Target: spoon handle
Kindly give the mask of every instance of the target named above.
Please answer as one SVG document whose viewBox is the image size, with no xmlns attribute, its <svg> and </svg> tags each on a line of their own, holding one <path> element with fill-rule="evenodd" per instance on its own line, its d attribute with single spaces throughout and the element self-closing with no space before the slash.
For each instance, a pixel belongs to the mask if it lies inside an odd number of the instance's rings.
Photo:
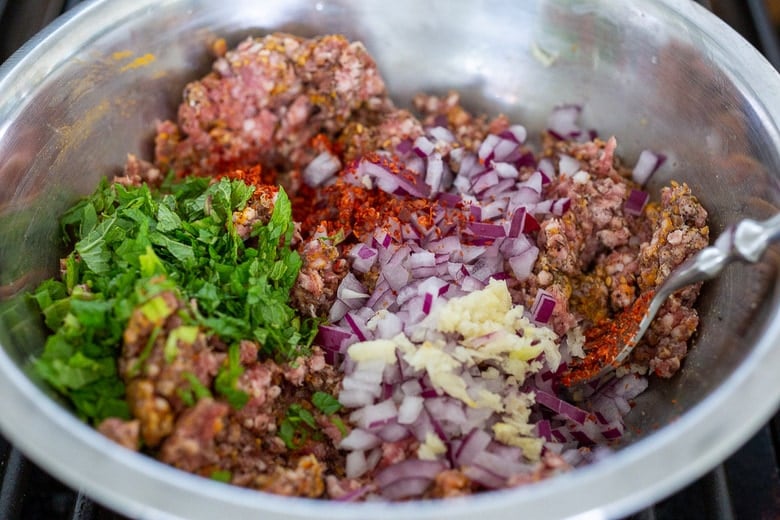
<svg viewBox="0 0 780 520">
<path fill-rule="evenodd" d="M 760 259 L 769 245 L 780 238 L 780 213 L 764 221 L 758 221 L 746 219 L 728 227 L 721 234 L 712 246 L 706 247 L 678 267 L 662 286 L 658 290 L 660 298 L 664 298 L 679 289 L 690 284 L 714 278 L 727 265 L 736 260 L 754 263 Z"/>
</svg>

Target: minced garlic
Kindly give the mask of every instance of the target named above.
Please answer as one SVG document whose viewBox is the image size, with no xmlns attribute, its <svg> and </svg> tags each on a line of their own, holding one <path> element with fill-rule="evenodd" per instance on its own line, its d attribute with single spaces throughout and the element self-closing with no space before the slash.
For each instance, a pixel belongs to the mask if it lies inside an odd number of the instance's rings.
<svg viewBox="0 0 780 520">
<path fill-rule="evenodd" d="M 517 390 L 523 383 L 527 375 L 537 372 L 543 365 L 540 354 L 552 370 L 556 369 L 561 361 L 556 334 L 550 329 L 534 325 L 524 314 L 524 308 L 513 304 L 505 281 L 491 280 L 487 287 L 464 296 L 453 298 L 440 305 L 435 306 L 433 311 L 419 326 L 435 334 L 421 333 L 420 337 L 439 338 L 415 343 L 402 333 L 393 338 L 368 341 L 352 344 L 348 350 L 349 356 L 358 363 L 378 362 L 395 363 L 397 352 L 415 371 L 425 371 L 435 389 L 463 402 L 469 407 L 489 410 L 497 416 L 492 428 L 494 438 L 504 444 L 521 448 L 528 459 L 539 460 L 543 441 L 534 435 L 534 426 L 528 422 L 534 398 L 533 393 L 525 394 Z M 447 450 L 437 435 L 429 434 L 418 450 L 418 456 L 423 459 L 435 459 Z M 468 377 L 476 377 L 494 384 L 477 384 L 467 381 Z M 468 376 L 473 367 L 481 367 L 477 376 Z M 495 392 L 497 381 L 502 387 L 501 393 Z M 573 334 L 568 340 L 576 343 L 577 337 Z"/>
</svg>

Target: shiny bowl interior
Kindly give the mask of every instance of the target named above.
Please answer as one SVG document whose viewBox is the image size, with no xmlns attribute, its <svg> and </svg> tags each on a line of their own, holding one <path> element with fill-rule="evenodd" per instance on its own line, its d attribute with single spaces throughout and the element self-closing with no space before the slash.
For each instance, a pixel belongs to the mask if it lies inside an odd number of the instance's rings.
<svg viewBox="0 0 780 520">
<path fill-rule="evenodd" d="M 669 159 L 653 178 L 651 190 L 672 180 L 686 181 L 710 212 L 712 236 L 740 217 L 763 218 L 777 211 L 780 164 L 780 78 L 758 52 L 720 21 L 693 2 L 673 0 L 529 0 L 524 2 L 289 0 L 167 0 L 98 0 L 82 5 L 34 38 L 0 69 L 0 391 L 2 433 L 45 469 L 127 516 L 150 518 L 240 518 L 263 513 L 263 518 L 389 518 L 472 518 L 477 514 L 496 517 L 560 518 L 588 513 L 601 517 L 628 514 L 678 489 L 726 458 L 776 411 L 780 396 L 776 375 L 780 368 L 777 251 L 771 251 L 756 265 L 734 265 L 703 289 L 700 301 L 701 326 L 692 351 L 679 374 L 669 381 L 654 381 L 628 418 L 630 435 L 622 449 L 598 463 L 551 480 L 516 489 L 443 502 L 351 505 L 282 498 L 228 486 L 189 475 L 118 447 L 80 422 L 25 370 L 28 360 L 43 348 L 41 323 L 21 294 L 58 269 L 57 218 L 77 197 L 91 192 L 100 177 L 118 172 L 128 152 L 150 157 L 155 120 L 173 116 L 184 85 L 209 69 L 209 43 L 222 36 L 232 45 L 245 36 L 279 30 L 306 35 L 337 32 L 363 41 L 378 63 L 397 105 L 408 105 L 414 92 L 460 91 L 472 111 L 501 112 L 539 132 L 551 108 L 563 102 L 583 103 L 583 122 L 603 135 L 617 135 L 619 153 L 630 165 L 645 147 L 664 153 Z"/>
</svg>

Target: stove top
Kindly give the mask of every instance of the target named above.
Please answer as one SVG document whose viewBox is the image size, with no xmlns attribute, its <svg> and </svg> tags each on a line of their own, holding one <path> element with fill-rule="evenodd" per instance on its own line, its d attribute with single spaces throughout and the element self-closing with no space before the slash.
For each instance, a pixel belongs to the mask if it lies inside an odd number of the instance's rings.
<svg viewBox="0 0 780 520">
<path fill-rule="evenodd" d="M 671 520 L 698 518 L 715 520 L 754 519 L 766 520 L 780 518 L 780 412 L 731 457 L 701 478 L 670 497 L 623 520 Z M 75 520 L 121 520 L 125 518 L 101 506 L 79 491 L 71 489 L 36 466 L 0 436 L 0 520 L 70 519 Z M 697 0 L 739 32 L 762 52 L 773 65 L 780 69 L 780 48 L 778 28 L 780 24 L 780 0 Z M 82 0 L 30 0 L 11 2 L 0 0 L 0 63 L 39 30 L 64 12 L 80 4 Z"/>
</svg>

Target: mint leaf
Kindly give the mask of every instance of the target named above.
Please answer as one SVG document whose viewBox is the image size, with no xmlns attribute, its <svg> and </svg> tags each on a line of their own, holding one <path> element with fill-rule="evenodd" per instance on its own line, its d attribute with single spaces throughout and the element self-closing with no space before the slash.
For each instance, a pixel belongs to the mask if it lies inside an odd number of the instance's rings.
<svg viewBox="0 0 780 520">
<path fill-rule="evenodd" d="M 330 415 L 339 411 L 342 407 L 341 403 L 336 398 L 329 394 L 321 391 L 317 391 L 312 396 L 312 404 L 318 409 L 326 415 Z"/>
</svg>

